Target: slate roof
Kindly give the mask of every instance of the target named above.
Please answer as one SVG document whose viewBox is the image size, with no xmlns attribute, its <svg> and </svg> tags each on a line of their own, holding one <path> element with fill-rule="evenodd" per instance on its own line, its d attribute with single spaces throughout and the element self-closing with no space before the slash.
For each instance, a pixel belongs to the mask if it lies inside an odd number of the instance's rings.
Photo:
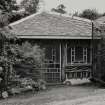
<svg viewBox="0 0 105 105">
<path fill-rule="evenodd" d="M 91 21 L 86 19 L 81 18 L 67 15 L 61 15 L 57 13 L 46 12 L 42 12 L 40 13 L 34 14 L 18 21 L 14 23 L 13 23 L 9 25 L 13 28 L 13 32 L 21 38 L 32 38 L 49 39 L 91 39 L 92 30 Z"/>
</svg>

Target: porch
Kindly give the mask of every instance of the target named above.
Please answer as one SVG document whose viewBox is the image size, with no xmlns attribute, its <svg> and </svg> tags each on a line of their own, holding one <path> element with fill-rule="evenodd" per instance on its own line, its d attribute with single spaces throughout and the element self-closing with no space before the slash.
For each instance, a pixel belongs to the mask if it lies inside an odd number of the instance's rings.
<svg viewBox="0 0 105 105">
<path fill-rule="evenodd" d="M 45 56 L 46 58 L 44 64 L 42 64 L 42 78 L 49 83 L 60 83 L 60 82 L 65 80 L 65 78 L 73 79 L 73 78 L 77 79 L 79 78 L 81 79 L 86 78 L 90 78 L 91 74 L 92 55 L 91 44 L 91 40 L 81 40 L 77 39 L 73 40 L 73 39 L 71 40 L 41 40 L 40 46 L 44 48 L 45 48 Z"/>
</svg>

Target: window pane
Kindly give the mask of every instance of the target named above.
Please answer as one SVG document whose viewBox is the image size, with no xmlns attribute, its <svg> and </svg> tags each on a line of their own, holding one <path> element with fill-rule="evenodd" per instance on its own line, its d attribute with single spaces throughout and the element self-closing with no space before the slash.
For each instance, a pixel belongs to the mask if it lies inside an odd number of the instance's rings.
<svg viewBox="0 0 105 105">
<path fill-rule="evenodd" d="M 76 47 L 75 50 L 75 61 L 78 62 L 82 62 L 83 60 L 83 48 L 81 47 Z"/>
<path fill-rule="evenodd" d="M 67 63 L 71 63 L 71 48 L 68 48 L 67 51 Z"/>
<path fill-rule="evenodd" d="M 59 59 L 61 58 L 59 58 L 60 54 L 59 56 L 60 52 L 59 49 L 59 45 L 55 46 L 53 46 L 49 44 L 49 46 L 45 46 L 45 56 L 47 60 L 52 61 L 52 64 L 54 62 L 59 63 Z"/>
<path fill-rule="evenodd" d="M 45 50 L 45 55 L 46 59 L 51 60 L 52 60 L 52 55 L 51 57 L 52 53 L 52 48 L 50 47 L 46 47 Z"/>
<path fill-rule="evenodd" d="M 90 63 L 90 51 L 91 51 L 89 47 L 87 50 L 87 62 Z"/>
<path fill-rule="evenodd" d="M 75 58 L 76 57 L 72 56 L 72 62 L 75 62 Z"/>
</svg>

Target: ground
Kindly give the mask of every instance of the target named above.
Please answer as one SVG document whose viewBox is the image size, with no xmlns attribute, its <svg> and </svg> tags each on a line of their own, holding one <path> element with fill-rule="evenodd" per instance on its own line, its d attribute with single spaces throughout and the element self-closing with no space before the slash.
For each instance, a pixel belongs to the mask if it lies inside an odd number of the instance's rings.
<svg viewBox="0 0 105 105">
<path fill-rule="evenodd" d="M 24 96 L 23 94 L 18 96 L 12 97 L 8 99 L 4 100 L 0 100 L 0 105 L 105 105 L 102 103 L 105 103 L 105 89 L 98 86 L 96 86 L 90 83 L 86 83 L 86 84 L 77 85 L 67 86 L 54 86 L 48 87 L 48 90 L 39 92 L 39 93 L 32 94 L 28 93 L 24 93 L 26 94 Z M 101 104 L 99 103 L 100 101 L 101 103 Z"/>
</svg>

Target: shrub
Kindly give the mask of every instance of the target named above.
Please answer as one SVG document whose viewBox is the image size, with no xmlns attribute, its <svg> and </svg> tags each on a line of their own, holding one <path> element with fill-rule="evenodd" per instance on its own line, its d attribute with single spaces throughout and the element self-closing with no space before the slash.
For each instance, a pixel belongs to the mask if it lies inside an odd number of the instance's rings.
<svg viewBox="0 0 105 105">
<path fill-rule="evenodd" d="M 38 44 L 32 45 L 28 42 L 24 42 L 22 45 L 18 45 L 13 49 L 15 49 L 15 53 L 16 59 L 15 66 L 14 66 L 16 70 L 16 71 L 18 74 L 19 75 L 22 77 L 33 77 L 33 75 L 36 79 L 40 79 L 41 77 L 41 72 L 42 72 L 40 68 L 41 68 L 44 60 L 44 49 L 41 49 L 40 46 L 36 45 Z"/>
</svg>

